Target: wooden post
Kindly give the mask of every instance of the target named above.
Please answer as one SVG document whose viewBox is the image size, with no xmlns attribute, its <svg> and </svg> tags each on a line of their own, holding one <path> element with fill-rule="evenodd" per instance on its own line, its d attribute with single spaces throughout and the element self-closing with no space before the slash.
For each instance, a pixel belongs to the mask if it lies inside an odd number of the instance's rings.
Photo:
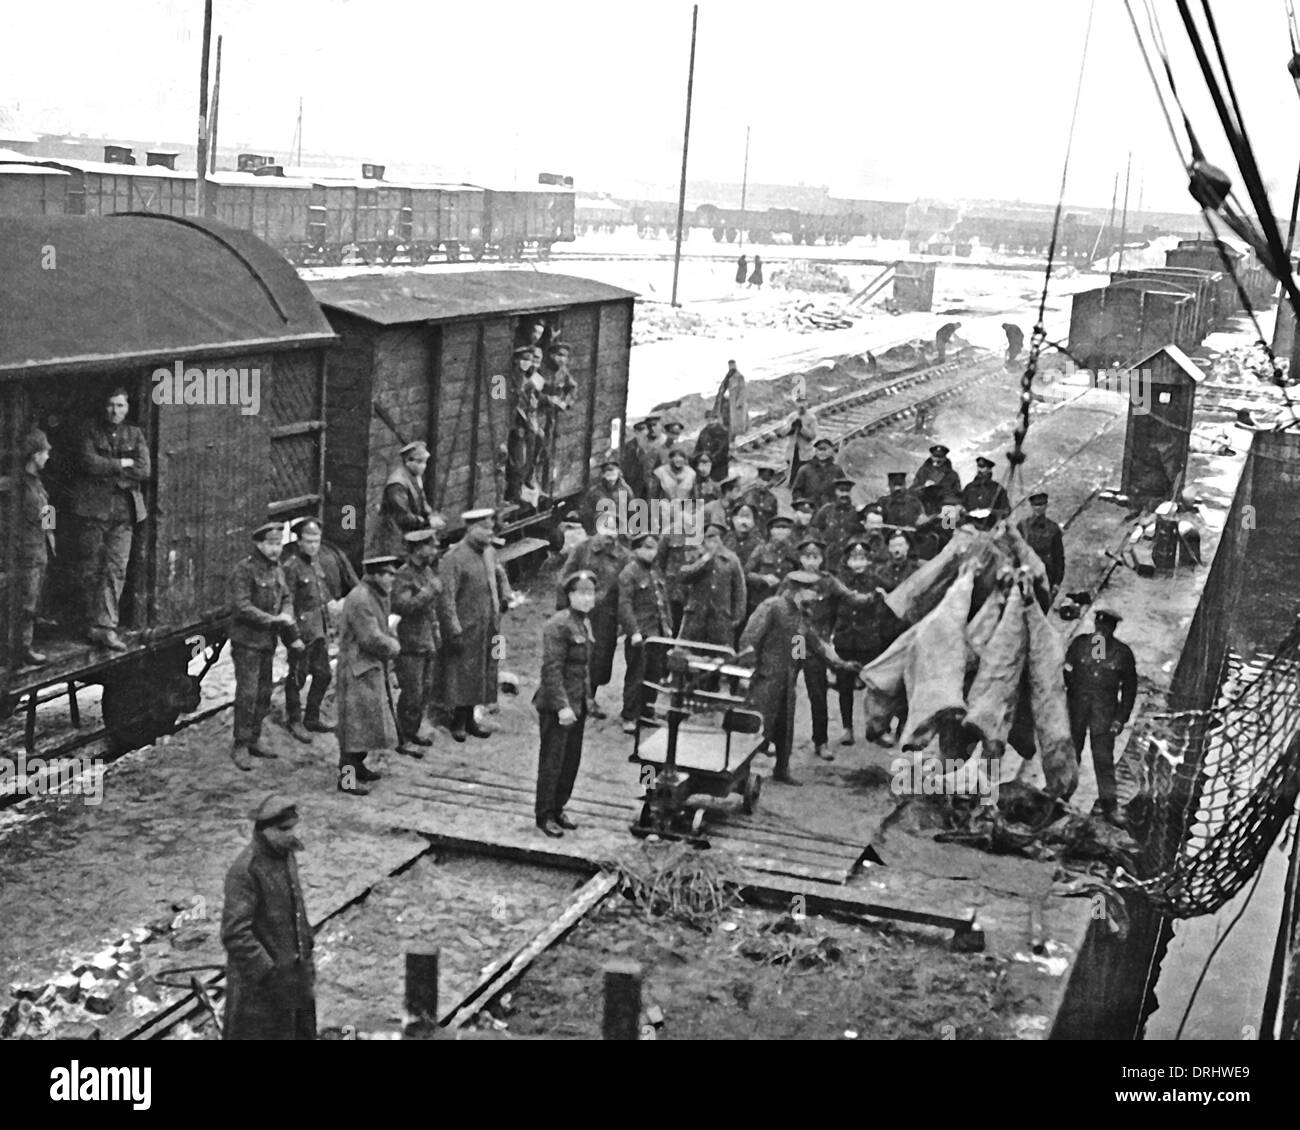
<svg viewBox="0 0 1300 1130">
<path fill-rule="evenodd" d="M 683 232 L 690 124 L 692 100 L 698 14 L 698 3 L 693 8 L 690 60 L 689 65 L 685 125 L 679 197 L 671 306 L 678 306 L 678 283 Z"/>
<path fill-rule="evenodd" d="M 1131 174 L 1131 150 L 1127 159 L 1125 190 L 1123 201 L 1121 224 L 1121 233 L 1118 264 L 1117 270 L 1122 272 L 1123 268 L 1125 246 L 1127 235 L 1127 221 L 1129 190 Z"/>
<path fill-rule="evenodd" d="M 201 217 L 208 215 L 207 168 L 208 158 L 208 88 L 210 47 L 212 16 L 212 0 L 205 0 L 200 82 L 196 169 L 196 214 Z"/>
<path fill-rule="evenodd" d="M 213 86 L 212 107 L 210 137 L 210 162 L 209 171 L 213 173 L 217 172 L 217 148 L 221 66 L 222 44 L 223 37 L 218 35 L 217 42 L 215 74 Z"/>
<path fill-rule="evenodd" d="M 640 1034 L 641 992 L 642 971 L 640 964 L 634 961 L 624 959 L 609 962 L 604 968 L 604 1004 L 602 1038 L 606 1040 L 637 1040 Z"/>
<path fill-rule="evenodd" d="M 745 213 L 747 197 L 747 177 L 750 143 L 750 128 L 747 124 L 743 171 L 742 177 L 741 212 L 741 224 L 738 238 L 739 250 L 743 250 L 746 231 L 745 226 Z"/>
<path fill-rule="evenodd" d="M 432 1033 L 437 1028 L 438 1010 L 439 949 L 435 948 L 427 951 L 410 951 L 405 954 L 405 1010 L 413 1018 L 405 1034 L 409 1037 L 418 1038 Z"/>
</svg>

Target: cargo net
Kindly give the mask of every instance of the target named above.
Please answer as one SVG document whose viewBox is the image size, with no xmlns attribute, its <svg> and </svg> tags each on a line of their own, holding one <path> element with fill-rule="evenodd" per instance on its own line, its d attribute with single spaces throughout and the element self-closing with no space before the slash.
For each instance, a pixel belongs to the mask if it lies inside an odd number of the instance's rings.
<svg viewBox="0 0 1300 1130">
<path fill-rule="evenodd" d="M 1118 885 L 1142 891 L 1161 912 L 1182 918 L 1213 913 L 1227 903 L 1252 877 L 1295 807 L 1300 777 L 1300 630 L 1293 629 L 1275 655 L 1247 661 L 1229 655 L 1217 703 L 1212 709 L 1151 715 L 1136 742 L 1140 794 L 1126 810 L 1149 827 L 1145 859 L 1155 876 L 1142 880 L 1120 875 Z"/>
</svg>

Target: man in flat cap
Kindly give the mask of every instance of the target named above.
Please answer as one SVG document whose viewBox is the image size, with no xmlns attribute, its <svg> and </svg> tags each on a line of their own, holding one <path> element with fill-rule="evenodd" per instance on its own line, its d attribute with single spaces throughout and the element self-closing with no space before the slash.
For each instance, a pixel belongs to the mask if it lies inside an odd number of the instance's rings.
<svg viewBox="0 0 1300 1130">
<path fill-rule="evenodd" d="M 621 716 L 625 733 L 635 733 L 638 719 L 652 708 L 657 694 L 643 686 L 647 682 L 658 682 L 661 676 L 665 654 L 663 647 L 647 645 L 647 639 L 671 637 L 673 633 L 672 618 L 665 579 L 656 564 L 660 540 L 650 532 L 641 532 L 631 538 L 632 557 L 618 577 L 618 609 L 619 625 L 624 633 L 626 668 Z"/>
<path fill-rule="evenodd" d="M 685 589 L 685 600 L 680 634 L 685 640 L 732 647 L 735 640 L 737 627 L 744 622 L 747 598 L 743 567 L 734 554 L 723 545 L 726 527 L 713 523 L 706 526 L 701 553 L 697 559 L 681 568 L 681 579 Z"/>
<path fill-rule="evenodd" d="M 417 758 L 423 758 L 423 747 L 432 746 L 432 735 L 425 727 L 426 710 L 432 701 L 439 639 L 438 602 L 443 588 L 436 569 L 440 548 L 438 536 L 432 529 L 410 531 L 406 535 L 407 557 L 396 574 L 391 595 L 391 609 L 401 617 L 396 631 L 402 651 L 394 662 L 400 694 L 397 702 L 398 752 Z"/>
<path fill-rule="evenodd" d="M 629 551 L 619 542 L 618 517 L 610 512 L 598 515 L 594 535 L 573 548 L 561 567 L 557 587 L 556 609 L 561 612 L 567 605 L 567 581 L 575 573 L 588 572 L 595 580 L 595 602 L 587 616 L 593 639 L 590 659 L 590 713 L 593 718 L 604 719 L 607 715 L 596 699 L 599 689 L 610 682 L 619 631 L 618 610 L 619 578 L 629 559 Z"/>
<path fill-rule="evenodd" d="M 685 426 L 680 420 L 671 420 L 664 425 L 664 450 L 670 454 L 673 449 L 681 444 Z M 688 461 L 691 453 L 687 451 Z"/>
<path fill-rule="evenodd" d="M 1006 491 L 993 477 L 994 461 L 980 455 L 976 459 L 977 471 L 974 477 L 961 491 L 960 500 L 964 509 L 971 514 L 977 511 L 989 511 L 989 526 L 1010 514 L 1011 507 Z"/>
<path fill-rule="evenodd" d="M 844 476 L 844 471 L 834 458 L 835 450 L 833 442 L 824 436 L 814 442 L 812 460 L 803 464 L 792 481 L 791 492 L 794 497 L 808 498 L 814 503 L 815 511 L 833 499 L 836 481 Z"/>
<path fill-rule="evenodd" d="M 444 705 L 452 712 L 451 725 L 453 739 L 463 743 L 469 735 L 486 739 L 492 732 L 475 722 L 474 706 L 497 701 L 498 663 L 505 642 L 501 634 L 501 617 L 508 607 L 509 587 L 492 551 L 494 509 L 486 508 L 464 511 L 465 535 L 443 558 L 439 572 L 444 588 L 438 605 L 444 655 L 442 690 Z"/>
<path fill-rule="evenodd" d="M 1051 599 L 1054 600 L 1064 579 L 1065 565 L 1062 528 L 1047 515 L 1048 493 L 1038 492 L 1029 496 L 1030 516 L 1021 520 L 1018 526 L 1019 531 L 1044 564 L 1050 588 Z"/>
<path fill-rule="evenodd" d="M 889 529 L 905 529 L 914 530 L 918 521 L 924 514 L 924 507 L 916 493 L 908 489 L 906 472 L 901 471 L 888 472 L 887 478 L 889 490 L 877 500 L 885 525 Z"/>
<path fill-rule="evenodd" d="M 548 836 L 557 838 L 578 825 L 564 813 L 580 766 L 585 723 L 589 710 L 590 669 L 594 638 L 588 618 L 597 600 L 597 579 L 590 571 L 580 570 L 566 577 L 561 586 L 566 607 L 556 612 L 544 625 L 541 674 L 533 702 L 538 712 L 540 744 L 535 802 L 535 824 Z"/>
<path fill-rule="evenodd" d="M 339 757 L 338 790 L 351 795 L 368 796 L 367 783 L 380 779 L 382 774 L 363 764 L 369 751 L 394 749 L 398 743 L 388 666 L 401 652 L 401 641 L 389 627 L 390 597 L 401 560 L 394 555 L 378 555 L 363 560 L 363 579 L 344 600 L 337 669 L 338 673 L 337 697 Z"/>
<path fill-rule="evenodd" d="M 781 468 L 771 464 L 757 464 L 757 479 L 741 495 L 741 500 L 753 508 L 758 529 L 765 537 L 772 521 L 779 511 L 779 503 L 772 486 Z"/>
<path fill-rule="evenodd" d="M 17 592 L 16 603 L 19 619 L 19 645 L 22 664 L 33 666 L 43 664 L 47 657 L 33 648 L 34 632 L 49 558 L 54 552 L 54 513 L 40 475 L 49 458 L 51 446 L 44 432 L 33 427 L 22 439 L 23 472 L 19 483 L 20 497 L 16 569 Z"/>
<path fill-rule="evenodd" d="M 270 521 L 253 532 L 254 551 L 238 563 L 231 575 L 229 590 L 233 610 L 230 639 L 236 682 L 232 760 L 240 770 L 251 771 L 250 757 L 271 758 L 279 756 L 259 745 L 263 721 L 270 710 L 274 655 L 279 638 L 293 651 L 304 651 L 304 645 L 298 634 L 292 594 L 280 563 L 284 527 L 279 523 Z"/>
<path fill-rule="evenodd" d="M 221 939 L 226 955 L 226 997 L 223 1040 L 314 1040 L 316 1036 L 314 941 L 303 898 L 295 856 L 304 847 L 297 833 L 299 818 L 295 802 L 285 797 L 271 794 L 249 814 L 254 826 L 252 839 L 229 868 L 225 878 Z"/>
<path fill-rule="evenodd" d="M 845 476 L 835 479 L 833 497 L 819 508 L 810 525 L 826 542 L 825 569 L 834 575 L 839 571 L 846 546 L 850 537 L 859 536 L 863 531 L 860 516 L 852 501 L 852 490 L 855 484 L 851 478 Z"/>
<path fill-rule="evenodd" d="M 810 499 L 795 497 L 792 502 L 792 508 L 791 512 L 793 523 L 791 537 L 792 543 L 797 547 L 800 542 L 812 532 L 811 523 L 815 513 L 814 503 Z"/>
<path fill-rule="evenodd" d="M 960 498 L 961 490 L 960 480 L 948 457 L 950 448 L 942 444 L 934 444 L 929 449 L 929 458 L 921 464 L 914 476 L 911 485 L 912 491 L 918 494 L 928 485 L 937 486 L 940 498 L 946 493 L 950 493 L 954 496 Z"/>
<path fill-rule="evenodd" d="M 726 424 L 720 417 L 718 408 L 714 406 L 705 410 L 705 423 L 697 437 L 694 451 L 697 458 L 703 454 L 708 454 L 711 461 L 710 476 L 713 482 L 720 483 L 728 474 L 731 434 Z"/>
<path fill-rule="evenodd" d="M 1116 626 L 1122 617 L 1111 609 L 1099 606 L 1093 612 L 1094 632 L 1074 637 L 1067 649 L 1064 669 L 1071 733 L 1077 755 L 1081 762 L 1085 741 L 1090 742 L 1098 790 L 1097 810 L 1110 823 L 1123 826 L 1123 818 L 1119 811 L 1114 759 L 1115 740 L 1128 722 L 1136 700 L 1137 678 L 1135 659 L 1130 647 L 1115 637 Z"/>
<path fill-rule="evenodd" d="M 632 486 L 623 476 L 619 459 L 610 453 L 600 462 L 599 477 L 586 491 L 579 509 L 579 517 L 584 529 L 588 535 L 594 534 L 596 517 L 601 510 L 611 512 L 623 522 L 631 513 L 631 499 L 636 496 Z"/>
<path fill-rule="evenodd" d="M 292 596 L 296 630 L 304 649 L 289 651 L 289 669 L 285 684 L 286 711 L 290 733 L 301 742 L 311 743 L 311 732 L 330 733 L 335 728 L 321 717 L 322 704 L 332 678 L 328 650 L 329 608 L 332 598 L 320 556 L 322 537 L 321 525 L 315 519 L 307 518 L 293 524 L 296 539 L 282 556 L 281 560 L 287 585 Z M 311 684 L 307 697 L 305 717 L 302 705 L 302 690 L 309 679 Z"/>
<path fill-rule="evenodd" d="M 125 388 L 115 388 L 103 401 L 100 416 L 82 434 L 75 458 L 77 474 L 72 493 L 72 511 L 78 521 L 78 549 L 85 571 L 86 616 L 90 641 L 115 652 L 127 649 L 117 633 L 122 593 L 124 589 L 136 526 L 147 518 L 141 485 L 151 477 L 150 447 L 141 429 L 126 423 L 130 400 Z"/>
<path fill-rule="evenodd" d="M 401 448 L 399 461 L 389 473 L 381 499 L 379 533 L 372 546 L 373 554 L 398 556 L 405 553 L 403 535 L 408 531 L 428 527 L 431 510 L 424 491 L 424 478 L 429 460 L 429 451 L 425 443 L 416 441 Z"/>
</svg>

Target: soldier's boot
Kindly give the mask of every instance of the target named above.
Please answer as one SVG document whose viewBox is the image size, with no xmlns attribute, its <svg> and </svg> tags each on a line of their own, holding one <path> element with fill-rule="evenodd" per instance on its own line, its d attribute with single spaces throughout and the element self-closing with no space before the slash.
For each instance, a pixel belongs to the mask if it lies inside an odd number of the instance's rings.
<svg viewBox="0 0 1300 1130">
<path fill-rule="evenodd" d="M 319 715 L 313 716 L 309 713 L 303 724 L 305 729 L 310 732 L 317 733 L 330 733 L 335 732 L 336 728 L 335 724 L 331 721 Z"/>
<path fill-rule="evenodd" d="M 357 760 L 355 764 L 355 770 L 356 778 L 359 782 L 367 784 L 382 779 L 383 774 L 366 766 L 363 760 Z"/>
<path fill-rule="evenodd" d="M 256 741 L 248 744 L 248 751 L 252 757 L 262 759 L 278 759 L 279 755 L 276 753 L 260 746 Z"/>
<path fill-rule="evenodd" d="M 815 745 L 814 752 L 816 757 L 823 760 L 830 761 L 834 761 L 834 754 L 823 744 Z"/>
<path fill-rule="evenodd" d="M 845 747 L 854 745 L 856 741 L 854 730 L 850 727 L 845 729 L 844 733 L 838 744 Z"/>
<path fill-rule="evenodd" d="M 413 736 L 406 736 L 401 739 L 397 747 L 397 753 L 419 760 L 423 759 L 425 755 L 424 750 L 419 746 L 433 744 L 431 743 L 417 741 Z"/>
<path fill-rule="evenodd" d="M 341 756 L 338 774 L 338 791 L 351 795 L 360 796 L 369 796 L 370 790 L 360 783 L 358 772 L 360 762 L 355 755 L 345 755 Z"/>
<path fill-rule="evenodd" d="M 231 758 L 236 767 L 242 771 L 252 771 L 252 766 L 247 745 L 243 743 L 236 743 L 231 750 Z"/>
<path fill-rule="evenodd" d="M 313 740 L 311 735 L 302 722 L 295 719 L 289 722 L 287 728 L 290 735 L 299 741 L 305 744 L 311 744 Z"/>
</svg>

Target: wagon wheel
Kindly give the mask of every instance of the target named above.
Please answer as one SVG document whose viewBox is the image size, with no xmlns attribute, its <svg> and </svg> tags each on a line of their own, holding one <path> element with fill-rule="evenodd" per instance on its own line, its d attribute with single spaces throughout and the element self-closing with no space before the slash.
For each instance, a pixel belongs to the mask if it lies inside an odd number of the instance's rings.
<svg viewBox="0 0 1300 1130">
<path fill-rule="evenodd" d="M 551 257 L 551 252 L 552 248 L 550 243 L 541 243 L 538 247 L 537 253 L 539 261 L 549 261 Z"/>
<path fill-rule="evenodd" d="M 761 794 L 762 778 L 760 774 L 751 773 L 747 779 L 742 792 L 742 807 L 745 815 L 751 815 L 756 811 Z"/>
<path fill-rule="evenodd" d="M 450 263 L 460 262 L 461 256 L 461 249 L 459 243 L 452 241 L 447 244 L 445 248 L 445 253 L 446 261 Z"/>
<path fill-rule="evenodd" d="M 690 826 L 691 833 L 696 836 L 700 835 L 703 829 L 705 818 L 705 810 L 697 807 L 691 819 Z"/>
<path fill-rule="evenodd" d="M 484 256 L 485 248 L 482 243 L 474 243 L 471 247 L 471 254 L 474 261 L 478 262 L 482 260 Z"/>
</svg>

